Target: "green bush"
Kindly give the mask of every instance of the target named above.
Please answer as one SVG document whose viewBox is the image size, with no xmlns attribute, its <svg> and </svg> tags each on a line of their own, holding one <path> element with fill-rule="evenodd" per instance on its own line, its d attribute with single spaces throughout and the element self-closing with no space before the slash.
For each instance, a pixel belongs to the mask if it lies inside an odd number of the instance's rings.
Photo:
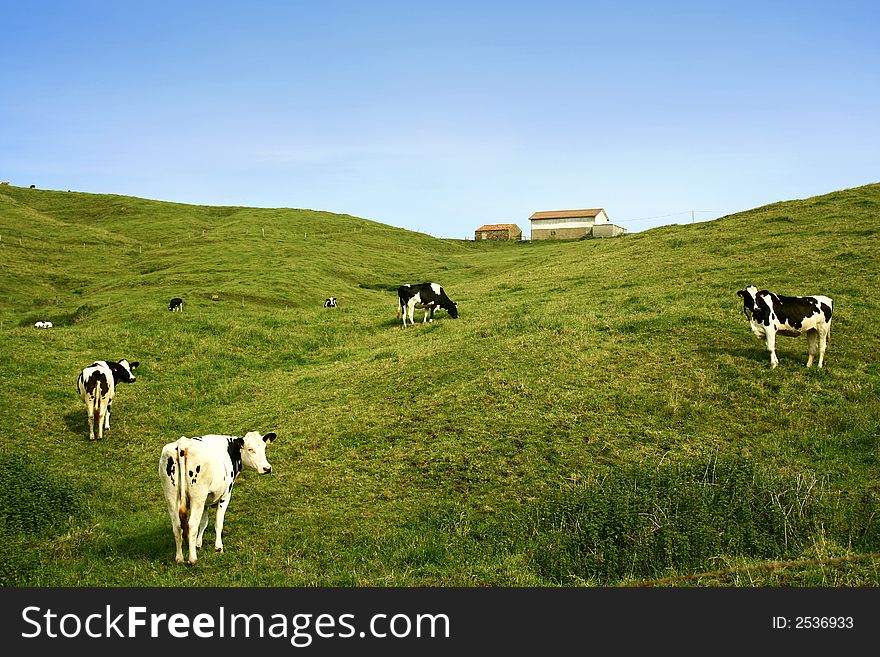
<svg viewBox="0 0 880 657">
<path fill-rule="evenodd" d="M 724 558 L 789 559 L 800 556 L 822 534 L 852 549 L 871 551 L 880 547 L 880 524 L 874 516 L 876 494 L 848 500 L 826 489 L 820 480 L 805 474 L 787 478 L 765 472 L 742 457 L 716 461 L 660 466 L 638 464 L 566 489 L 541 503 L 528 523 L 527 531 L 533 538 L 528 552 L 539 575 L 564 586 L 578 579 L 606 584 L 718 569 Z"/>
<path fill-rule="evenodd" d="M 0 587 L 31 585 L 32 574 L 39 568 L 40 557 L 34 550 L 34 543 L 61 532 L 71 524 L 71 520 L 83 512 L 82 494 L 67 482 L 51 475 L 31 462 L 26 456 L 14 454 L 4 454 L 0 463 Z"/>
<path fill-rule="evenodd" d="M 71 519 L 82 511 L 82 495 L 69 483 L 48 473 L 31 462 L 25 455 L 5 454 L 0 465 L 0 536 L 13 536 L 18 535 L 41 536 L 64 529 Z"/>
</svg>

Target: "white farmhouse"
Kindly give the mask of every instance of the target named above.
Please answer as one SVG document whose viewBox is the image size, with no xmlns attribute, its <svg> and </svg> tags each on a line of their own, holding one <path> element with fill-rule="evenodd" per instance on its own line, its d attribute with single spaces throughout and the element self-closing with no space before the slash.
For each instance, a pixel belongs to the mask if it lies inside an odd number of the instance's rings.
<svg viewBox="0 0 880 657">
<path fill-rule="evenodd" d="M 624 233 L 625 229 L 610 222 L 606 213 L 603 208 L 591 209 L 548 211 L 535 212 L 529 219 L 531 223 L 531 240 L 554 240 L 579 239 L 585 237 L 614 237 Z"/>
</svg>

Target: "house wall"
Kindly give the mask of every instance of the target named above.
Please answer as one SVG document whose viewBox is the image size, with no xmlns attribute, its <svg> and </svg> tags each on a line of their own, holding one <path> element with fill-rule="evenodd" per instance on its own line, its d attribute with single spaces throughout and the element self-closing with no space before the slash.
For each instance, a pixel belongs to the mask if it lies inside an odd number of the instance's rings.
<svg viewBox="0 0 880 657">
<path fill-rule="evenodd" d="M 592 223 L 586 226 L 547 228 L 533 228 L 531 232 L 531 240 L 554 240 L 577 239 L 590 235 L 593 228 Z"/>
<path fill-rule="evenodd" d="M 623 234 L 625 232 L 625 228 L 609 223 L 594 226 L 592 234 L 593 237 L 616 237 Z"/>
<path fill-rule="evenodd" d="M 622 234 L 626 231 L 622 227 L 611 224 L 603 209 L 594 217 L 531 219 L 531 240 L 542 240 L 555 239 L 559 240 L 578 239 L 585 237 L 614 237 Z"/>
<path fill-rule="evenodd" d="M 518 241 L 522 239 L 522 231 L 512 229 L 508 230 L 480 231 L 475 231 L 475 241 L 488 240 L 509 240 Z"/>
<path fill-rule="evenodd" d="M 496 230 L 492 231 L 475 231 L 475 238 L 477 241 L 484 240 L 508 240 L 509 235 L 507 230 Z"/>
</svg>

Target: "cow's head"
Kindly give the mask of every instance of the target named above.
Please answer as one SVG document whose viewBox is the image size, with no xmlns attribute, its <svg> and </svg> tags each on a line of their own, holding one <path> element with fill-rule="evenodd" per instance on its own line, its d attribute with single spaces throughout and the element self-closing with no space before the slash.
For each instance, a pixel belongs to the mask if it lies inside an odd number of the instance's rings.
<svg viewBox="0 0 880 657">
<path fill-rule="evenodd" d="M 129 362 L 125 358 L 116 363 L 116 367 L 110 366 L 114 373 L 114 379 L 119 382 L 131 383 L 135 382 L 136 378 L 133 372 L 139 365 L 138 361 Z"/>
<path fill-rule="evenodd" d="M 242 462 L 243 466 L 261 474 L 266 474 L 271 473 L 272 467 L 266 457 L 266 447 L 278 438 L 273 431 L 262 436 L 256 431 L 250 431 L 242 439 L 241 452 Z"/>
<path fill-rule="evenodd" d="M 444 307 L 447 311 L 450 317 L 454 319 L 458 319 L 458 307 L 456 302 L 451 302 Z"/>
<path fill-rule="evenodd" d="M 745 289 L 737 291 L 737 295 L 743 298 L 743 311 L 747 318 L 751 320 L 756 306 L 758 290 L 756 286 L 752 285 L 748 285 Z"/>
</svg>

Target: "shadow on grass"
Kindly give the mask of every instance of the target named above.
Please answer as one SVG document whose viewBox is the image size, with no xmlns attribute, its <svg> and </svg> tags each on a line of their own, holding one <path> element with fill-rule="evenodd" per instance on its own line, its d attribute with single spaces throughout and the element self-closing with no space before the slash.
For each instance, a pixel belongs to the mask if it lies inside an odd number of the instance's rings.
<svg viewBox="0 0 880 657">
<path fill-rule="evenodd" d="M 111 544 L 115 555 L 131 559 L 144 559 L 165 562 L 174 562 L 175 546 L 170 523 L 156 523 L 136 533 L 121 536 Z"/>
<path fill-rule="evenodd" d="M 82 408 L 78 408 L 76 411 L 72 410 L 65 413 L 63 417 L 64 424 L 69 431 L 79 436 L 83 436 L 88 440 L 88 427 L 86 415 L 85 404 Z"/>
<path fill-rule="evenodd" d="M 734 349 L 709 346 L 703 348 L 706 353 L 715 355 L 728 356 L 739 360 L 765 363 L 769 364 L 769 352 L 759 347 L 743 347 Z"/>
</svg>

